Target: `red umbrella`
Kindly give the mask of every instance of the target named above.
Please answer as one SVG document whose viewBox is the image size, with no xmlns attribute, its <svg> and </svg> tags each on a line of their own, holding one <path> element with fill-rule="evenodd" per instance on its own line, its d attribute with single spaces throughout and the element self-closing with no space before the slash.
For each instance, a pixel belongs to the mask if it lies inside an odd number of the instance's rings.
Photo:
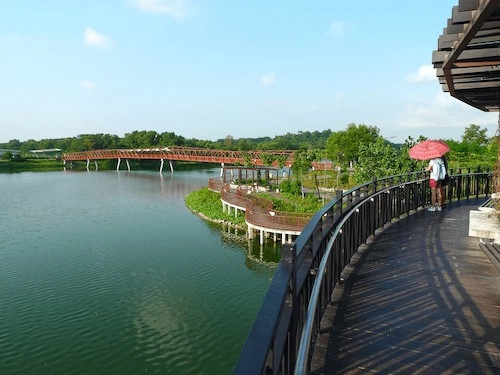
<svg viewBox="0 0 500 375">
<path fill-rule="evenodd" d="M 418 160 L 429 160 L 434 158 L 441 157 L 451 150 L 445 141 L 439 140 L 425 140 L 410 148 L 409 153 L 410 158 Z"/>
</svg>

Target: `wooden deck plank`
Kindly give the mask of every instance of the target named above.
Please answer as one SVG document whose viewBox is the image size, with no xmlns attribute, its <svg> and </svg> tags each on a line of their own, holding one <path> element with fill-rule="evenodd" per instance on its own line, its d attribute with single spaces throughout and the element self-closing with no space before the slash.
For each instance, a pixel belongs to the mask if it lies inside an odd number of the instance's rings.
<svg viewBox="0 0 500 375">
<path fill-rule="evenodd" d="M 321 323 L 321 332 L 318 337 L 311 370 L 311 374 L 361 374 L 372 373 L 395 374 L 500 374 L 500 273 L 479 247 L 478 239 L 468 236 L 469 210 L 477 208 L 481 200 L 472 200 L 451 203 L 441 212 L 419 212 L 394 223 L 379 232 L 371 242 L 361 248 L 353 265 L 345 271 L 345 283 L 334 289 L 331 302 Z"/>
</svg>

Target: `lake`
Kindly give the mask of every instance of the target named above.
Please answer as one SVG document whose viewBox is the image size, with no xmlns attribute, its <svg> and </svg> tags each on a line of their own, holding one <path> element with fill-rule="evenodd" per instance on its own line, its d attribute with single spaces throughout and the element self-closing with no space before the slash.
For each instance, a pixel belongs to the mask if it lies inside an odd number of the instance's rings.
<svg viewBox="0 0 500 375">
<path fill-rule="evenodd" d="M 273 276 L 275 263 L 260 258 L 263 250 L 242 235 L 231 234 L 191 213 L 185 206 L 184 197 L 190 192 L 208 184 L 208 179 L 219 176 L 219 168 L 180 170 L 173 173 L 108 171 L 0 174 L 0 374 L 231 374 Z M 264 253 L 279 260 L 279 248 L 268 247 Z"/>
</svg>

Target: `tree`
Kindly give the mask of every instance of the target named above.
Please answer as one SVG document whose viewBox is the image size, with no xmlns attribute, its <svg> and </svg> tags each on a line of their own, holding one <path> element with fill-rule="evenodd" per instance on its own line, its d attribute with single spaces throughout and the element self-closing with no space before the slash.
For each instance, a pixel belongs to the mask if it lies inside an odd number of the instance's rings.
<svg viewBox="0 0 500 375">
<path fill-rule="evenodd" d="M 227 135 L 224 139 L 224 146 L 229 149 L 230 149 L 233 143 L 234 139 L 232 135 Z"/>
<path fill-rule="evenodd" d="M 311 163 L 319 158 L 317 150 L 309 148 L 310 149 L 302 149 L 295 152 L 294 159 L 292 166 L 292 169 L 298 181 L 299 179 L 301 184 L 302 197 L 304 198 L 303 180 L 303 176 L 308 172 L 311 167 Z"/>
<path fill-rule="evenodd" d="M 488 144 L 488 138 L 486 134 L 487 132 L 487 128 L 480 129 L 479 125 L 472 124 L 465 128 L 464 134 L 462 136 L 462 142 L 472 144 L 476 144 L 482 146 Z"/>
<path fill-rule="evenodd" d="M 2 160 L 10 160 L 14 157 L 13 156 L 12 152 L 8 151 L 2 154 Z"/>
<path fill-rule="evenodd" d="M 13 139 L 8 142 L 6 147 L 4 148 L 16 150 L 20 150 L 21 146 L 21 142 L 17 139 Z"/>
<path fill-rule="evenodd" d="M 379 136 L 373 143 L 367 144 L 360 144 L 359 149 L 358 163 L 355 168 L 354 177 L 357 183 L 362 183 L 370 181 L 374 178 L 379 178 L 396 174 L 399 174 L 399 166 L 395 162 L 399 157 L 400 151 L 389 144 L 383 137 Z"/>
<path fill-rule="evenodd" d="M 349 124 L 347 130 L 334 132 L 330 135 L 326 143 L 326 149 L 328 157 L 333 161 L 345 164 L 351 161 L 355 161 L 358 155 L 359 149 L 361 145 L 367 145 L 374 142 L 379 135 L 379 129 L 374 126 Z"/>
</svg>

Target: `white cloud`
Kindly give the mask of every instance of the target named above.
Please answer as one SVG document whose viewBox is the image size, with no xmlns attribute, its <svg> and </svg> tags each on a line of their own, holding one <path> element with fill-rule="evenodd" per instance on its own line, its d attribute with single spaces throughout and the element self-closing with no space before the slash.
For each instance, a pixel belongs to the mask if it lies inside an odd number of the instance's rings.
<svg viewBox="0 0 500 375">
<path fill-rule="evenodd" d="M 329 35 L 335 38 L 342 38 L 344 35 L 345 25 L 343 22 L 335 21 L 333 21 L 328 30 L 328 35 Z"/>
<path fill-rule="evenodd" d="M 269 86 L 273 85 L 276 81 L 276 74 L 271 72 L 261 77 L 261 83 L 265 86 Z"/>
<path fill-rule="evenodd" d="M 81 82 L 81 87 L 84 89 L 89 90 L 93 90 L 97 88 L 97 84 L 93 82 L 86 80 L 85 80 Z"/>
<path fill-rule="evenodd" d="M 109 45 L 110 41 L 110 39 L 104 35 L 100 33 L 98 33 L 90 27 L 85 28 L 84 36 L 84 40 L 85 44 L 91 45 L 94 46 L 101 48 L 105 48 Z"/>
<path fill-rule="evenodd" d="M 417 83 L 437 80 L 436 73 L 434 67 L 431 65 L 424 65 L 419 68 L 417 73 L 413 73 L 408 75 L 406 78 L 407 81 L 413 83 Z"/>
<path fill-rule="evenodd" d="M 184 0 L 133 0 L 132 4 L 143 12 L 161 14 L 169 16 L 177 20 L 181 20 L 187 17 L 188 11 L 187 2 Z"/>
<path fill-rule="evenodd" d="M 447 93 L 438 91 L 434 98 L 427 101 L 425 100 L 419 103 L 412 103 L 405 108 L 394 117 L 395 124 L 400 128 L 409 130 L 413 129 L 422 132 L 424 135 L 436 138 L 455 138 L 462 133 L 463 129 L 470 124 L 477 124 L 489 128 L 490 130 L 495 128 L 495 114 L 481 111 L 474 108 L 452 97 Z"/>
</svg>

